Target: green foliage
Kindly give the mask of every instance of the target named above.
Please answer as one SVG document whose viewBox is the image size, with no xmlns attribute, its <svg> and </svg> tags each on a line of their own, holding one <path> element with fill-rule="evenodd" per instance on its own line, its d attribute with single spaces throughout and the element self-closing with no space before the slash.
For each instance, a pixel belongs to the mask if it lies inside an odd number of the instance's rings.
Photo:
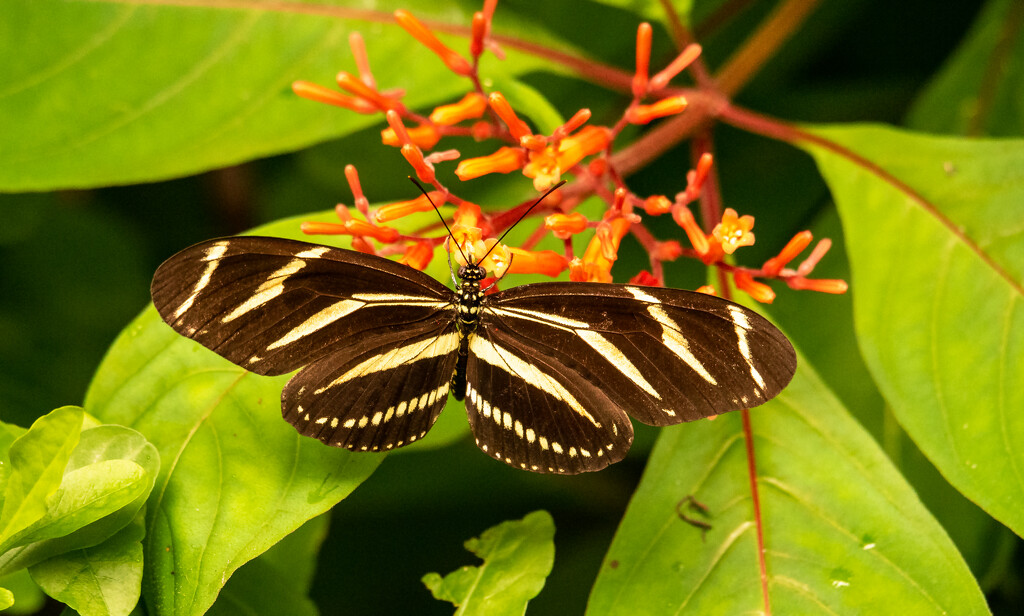
<svg viewBox="0 0 1024 616">
<path fill-rule="evenodd" d="M 812 277 L 848 279 L 851 293 L 836 297 L 778 286 L 772 314 L 802 352 L 798 375 L 778 399 L 750 413 L 754 471 L 740 414 L 656 431 L 640 427 L 629 459 L 591 477 L 540 477 L 505 468 L 472 449 L 462 406 L 451 402 L 426 440 L 390 454 L 350 454 L 301 437 L 279 417 L 280 390 L 287 379 L 252 375 L 172 333 L 149 306 L 123 327 L 147 298 L 146 280 L 162 258 L 193 241 L 240 231 L 300 238 L 299 221 L 336 221 L 331 204 L 351 201 L 341 170 L 355 163 L 371 202 L 409 198 L 408 165 L 378 141 L 383 120 L 296 98 L 289 85 L 299 79 L 328 85 L 339 70 L 356 71 L 346 40 L 361 31 L 381 90 L 405 89 L 404 103 L 421 114 L 461 96 L 467 85 L 390 20 L 399 7 L 441 27 L 441 39 L 462 53 L 476 1 L 387 0 L 219 6 L 8 0 L 0 10 L 0 118 L 0 191 L 0 274 L 0 418 L 0 486 L 0 609 L 29 614 L 41 603 L 40 590 L 81 615 L 449 613 L 415 581 L 432 568 L 449 570 L 465 560 L 456 543 L 485 525 L 498 524 L 465 545 L 484 563 L 422 578 L 436 598 L 457 604 L 459 614 L 562 613 L 728 614 L 765 611 L 807 614 L 1010 614 L 1019 600 L 1024 513 L 1024 289 L 1023 9 L 1012 0 L 965 3 L 823 2 L 805 24 L 783 20 L 772 31 L 792 35 L 729 107 L 717 107 L 696 137 L 712 139 L 723 205 L 757 216 L 757 244 L 735 260 L 755 268 L 804 227 L 835 243 Z M 654 22 L 653 74 L 672 58 L 670 3 L 701 45 L 713 76 L 738 59 L 774 4 L 608 0 L 539 3 L 500 0 L 493 24 L 507 59 L 484 55 L 481 72 L 486 89 L 499 89 L 537 132 L 549 132 L 583 106 L 594 110 L 593 124 L 613 124 L 627 104 L 636 22 Z M 437 170 L 454 192 L 488 208 L 509 206 L 531 194 L 530 181 L 516 174 L 458 184 L 448 162 Z M 673 194 L 684 187 L 688 149 L 678 146 L 625 180 L 637 194 Z M 665 265 L 669 285 L 693 288 L 705 281 L 707 270 L 682 260 Z M 614 271 L 621 282 L 648 266 L 647 255 L 627 237 Z M 686 239 L 669 217 L 645 217 L 659 239 Z M 520 246 L 538 227 L 527 220 L 506 239 Z M 436 221 L 429 212 L 398 223 L 405 232 Z M 463 158 L 494 150 L 456 137 Z M 763 123 L 744 121 L 736 104 L 769 114 Z M 447 263 L 435 258 L 427 272 L 447 282 Z M 876 124 L 842 124 L 852 118 L 901 124 L 914 131 Z M 593 198 L 581 207 L 594 219 L 604 204 Z M 659 130 L 663 123 L 625 131 L 630 138 Z M 537 247 L 559 250 L 562 243 L 547 235 Z M 85 396 L 85 406 L 49 409 Z M 796 133 L 776 118 L 805 122 Z M 590 236 L 575 237 L 576 255 Z"/>
<path fill-rule="evenodd" d="M 4 540 L 0 547 L 0 575 L 9 575 L 27 567 L 33 579 L 46 593 L 76 609 L 83 616 L 128 615 L 139 601 L 143 565 L 141 540 L 145 533 L 141 514 L 153 487 L 161 465 L 155 448 L 138 432 L 118 425 L 94 425 L 78 407 L 62 407 L 39 419 L 25 432 L 3 424 L 3 434 L 20 436 L 1 439 L 4 465 L 10 467 L 0 483 L 4 496 Z"/>
<path fill-rule="evenodd" d="M 801 357 L 801 368 L 786 390 L 751 416 L 758 471 L 759 508 L 765 519 L 765 557 L 770 564 L 771 604 L 788 613 L 987 614 L 984 598 L 953 543 L 877 446 Z M 757 611 L 762 605 L 761 587 L 750 582 L 749 572 L 758 568 L 757 527 L 749 483 L 744 435 L 740 417 L 731 413 L 708 422 L 664 429 L 604 563 L 590 598 L 588 614 L 633 614 L 640 604 L 659 614 L 733 614 Z M 707 515 L 687 505 L 688 496 L 707 507 Z M 686 521 L 684 517 L 711 523 L 706 532 Z"/>
<path fill-rule="evenodd" d="M 812 151 L 832 189 L 846 231 L 854 283 L 861 289 L 855 296 L 855 321 L 864 360 L 900 422 L 921 449 L 955 487 L 1020 535 L 1024 528 L 1024 424 L 1018 410 L 1024 407 L 1024 393 L 1019 386 L 1024 373 L 1024 308 L 1020 303 L 1024 273 L 1024 245 L 999 223 L 1019 218 L 1024 192 L 1024 140 L 974 141 L 920 136 L 880 127 L 818 128 L 816 133 L 871 161 L 892 177 L 879 178 L 835 153 L 816 147 Z"/>
<path fill-rule="evenodd" d="M 504 522 L 483 532 L 480 537 L 466 541 L 465 548 L 484 561 L 479 567 L 465 566 L 442 577 L 439 573 L 429 573 L 423 577 L 423 582 L 437 599 L 451 602 L 459 608 L 456 613 L 465 616 L 512 616 L 525 613 L 528 602 L 541 591 L 554 562 L 554 521 L 546 511 L 536 511 L 519 520 Z"/>
</svg>

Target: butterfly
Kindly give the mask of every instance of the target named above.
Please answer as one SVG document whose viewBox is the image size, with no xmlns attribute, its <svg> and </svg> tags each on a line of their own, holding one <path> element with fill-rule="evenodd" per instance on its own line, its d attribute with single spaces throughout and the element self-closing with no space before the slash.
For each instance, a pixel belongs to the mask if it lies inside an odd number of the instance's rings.
<svg viewBox="0 0 1024 616">
<path fill-rule="evenodd" d="M 157 268 L 151 287 L 152 301 L 164 321 L 177 331 L 254 374 L 279 375 L 297 371 L 282 391 L 282 416 L 302 434 L 351 451 L 388 451 L 423 439 L 450 398 L 464 400 L 472 433 L 480 450 L 512 467 L 542 473 L 573 474 L 601 469 L 625 457 L 634 436 L 630 416 L 649 425 L 666 426 L 760 405 L 782 391 L 794 374 L 797 356 L 787 338 L 765 318 L 742 306 L 711 295 L 675 289 L 589 282 L 548 282 L 518 286 L 487 295 L 480 285 L 485 273 L 477 260 L 459 268 L 454 291 L 417 269 L 375 255 L 281 238 L 244 236 L 208 240 L 179 252 Z"/>
<path fill-rule="evenodd" d="M 479 286 L 484 272 L 477 266 L 460 267 L 458 291 L 453 291 L 426 274 L 382 257 L 273 237 L 234 237 L 203 242 L 174 255 L 157 270 L 151 289 L 155 308 L 172 328 L 249 371 L 266 376 L 298 371 L 282 392 L 283 416 L 306 436 L 355 451 L 386 451 L 424 438 L 450 396 L 465 401 L 472 431 L 481 450 L 511 466 L 539 472 L 568 473 L 597 470 L 623 458 L 633 439 L 629 416 L 651 425 L 664 426 L 758 405 L 775 396 L 791 380 L 796 363 L 794 350 L 780 330 L 752 310 L 713 296 L 673 289 L 597 283 L 552 282 L 524 285 L 486 296 Z"/>
</svg>

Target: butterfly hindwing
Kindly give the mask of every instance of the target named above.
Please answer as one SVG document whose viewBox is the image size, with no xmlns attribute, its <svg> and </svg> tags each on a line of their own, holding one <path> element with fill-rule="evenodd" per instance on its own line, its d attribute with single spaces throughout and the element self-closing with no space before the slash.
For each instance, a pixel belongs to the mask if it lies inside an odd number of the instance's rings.
<svg viewBox="0 0 1024 616">
<path fill-rule="evenodd" d="M 585 380 L 556 357 L 548 355 L 499 329 L 488 327 L 486 320 L 469 339 L 466 406 L 472 430 L 478 446 L 487 454 L 514 467 L 544 473 L 570 474 L 598 470 L 624 457 L 632 441 L 632 428 L 627 414 L 599 388 Z"/>
<path fill-rule="evenodd" d="M 636 419 L 652 425 L 668 425 L 762 404 L 780 391 L 791 379 L 796 363 L 794 350 L 783 334 L 760 315 L 736 304 L 705 294 L 670 289 L 593 283 L 554 283 L 519 286 L 491 296 L 482 319 L 544 354 L 558 358 L 581 378 L 593 383 Z"/>
<path fill-rule="evenodd" d="M 165 321 L 181 334 L 193 339 L 247 370 L 266 375 L 283 374 L 309 364 L 334 350 L 338 344 L 357 339 L 373 339 L 378 333 L 420 322 L 450 321 L 454 316 L 453 293 L 442 284 L 419 271 L 381 257 L 285 239 L 265 237 L 238 237 L 207 241 L 186 249 L 167 260 L 156 272 L 151 288 L 153 303 Z"/>
<path fill-rule="evenodd" d="M 448 399 L 449 386 L 458 356 L 459 337 L 453 322 L 443 329 L 428 325 L 376 338 L 372 342 L 356 340 L 302 370 L 287 384 L 282 395 L 282 411 L 285 418 L 302 434 L 318 439 L 327 444 L 356 451 L 383 451 L 409 444 L 423 437 L 433 424 Z"/>
</svg>

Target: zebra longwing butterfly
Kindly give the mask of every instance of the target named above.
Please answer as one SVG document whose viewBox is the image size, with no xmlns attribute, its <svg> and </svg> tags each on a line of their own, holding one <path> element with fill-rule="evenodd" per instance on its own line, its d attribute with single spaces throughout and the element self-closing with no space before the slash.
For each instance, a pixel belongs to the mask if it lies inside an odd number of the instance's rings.
<svg viewBox="0 0 1024 616">
<path fill-rule="evenodd" d="M 572 474 L 600 469 L 624 457 L 634 437 L 629 415 L 646 424 L 664 426 L 758 405 L 775 396 L 790 380 L 797 365 L 794 350 L 784 335 L 762 316 L 734 303 L 706 294 L 673 289 L 597 283 L 551 282 L 525 285 L 486 295 L 481 289 L 484 270 L 477 265 L 461 266 L 456 292 L 424 273 L 391 260 L 354 251 L 271 237 L 234 237 L 203 242 L 174 255 L 157 269 L 150 292 L 161 317 L 176 331 L 253 373 L 276 376 L 297 370 L 282 392 L 282 414 L 301 434 L 354 451 L 385 451 L 423 439 L 450 396 L 465 401 L 472 432 L 481 451 L 514 467 L 542 473 Z"/>
</svg>

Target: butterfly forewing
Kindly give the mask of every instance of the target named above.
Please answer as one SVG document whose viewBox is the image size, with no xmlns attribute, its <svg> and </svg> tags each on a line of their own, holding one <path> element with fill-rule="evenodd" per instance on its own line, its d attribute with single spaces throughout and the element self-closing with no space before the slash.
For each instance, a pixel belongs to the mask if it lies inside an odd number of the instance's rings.
<svg viewBox="0 0 1024 616">
<path fill-rule="evenodd" d="M 578 373 L 578 378 L 592 382 L 632 416 L 650 425 L 668 425 L 761 404 L 777 394 L 791 379 L 797 361 L 789 341 L 763 317 L 737 304 L 699 293 L 668 289 L 592 283 L 543 283 L 511 288 L 489 298 L 483 317 L 490 327 L 507 332 L 544 355 L 554 357 Z"/>
<path fill-rule="evenodd" d="M 472 430 L 478 446 L 487 454 L 509 465 L 530 471 L 567 474 L 598 470 L 624 457 L 632 441 L 632 427 L 625 411 L 596 386 L 580 378 L 577 372 L 558 357 L 524 344 L 524 340 L 485 323 L 470 338 L 466 406 Z"/>
<path fill-rule="evenodd" d="M 240 237 L 203 242 L 175 255 L 157 269 L 151 289 L 154 304 L 164 320 L 177 331 L 252 372 L 270 375 L 287 373 L 311 363 L 353 340 L 372 340 L 382 332 L 420 322 L 441 323 L 451 322 L 455 311 L 453 292 L 427 275 L 387 259 L 355 252 L 278 238 Z"/>
</svg>

